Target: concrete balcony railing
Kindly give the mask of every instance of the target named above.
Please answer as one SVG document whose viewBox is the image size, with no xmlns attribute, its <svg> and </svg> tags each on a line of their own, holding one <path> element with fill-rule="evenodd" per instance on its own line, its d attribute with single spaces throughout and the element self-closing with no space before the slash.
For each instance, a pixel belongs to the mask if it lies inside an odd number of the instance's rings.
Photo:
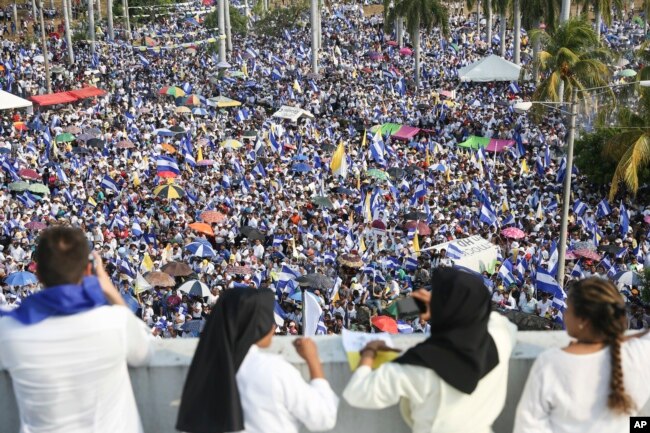
<svg viewBox="0 0 650 433">
<path fill-rule="evenodd" d="M 181 393 L 186 375 L 197 341 L 193 338 L 156 341 L 157 351 L 149 366 L 130 369 L 131 380 L 146 433 L 173 433 Z M 540 352 L 547 348 L 564 346 L 569 342 L 565 332 L 530 332 L 519 332 L 517 345 L 510 360 L 507 401 L 503 411 L 493 426 L 496 433 L 511 433 L 516 408 L 528 374 L 533 362 Z M 382 411 L 370 411 L 351 408 L 342 400 L 338 415 L 338 422 L 333 432 L 342 433 L 408 433 L 409 429 L 401 418 L 397 406 Z M 325 373 L 335 392 L 341 393 L 351 374 L 339 336 L 316 337 Z M 8 373 L 0 370 L 0 433 L 14 433 L 19 431 L 19 416 Z M 269 351 L 283 355 L 302 372 L 304 377 L 308 377 L 306 365 L 296 354 L 291 343 L 292 337 L 276 337 Z M 396 336 L 393 341 L 398 348 L 405 349 L 422 340 L 423 336 Z M 650 404 L 641 411 L 641 415 L 650 415 Z"/>
</svg>

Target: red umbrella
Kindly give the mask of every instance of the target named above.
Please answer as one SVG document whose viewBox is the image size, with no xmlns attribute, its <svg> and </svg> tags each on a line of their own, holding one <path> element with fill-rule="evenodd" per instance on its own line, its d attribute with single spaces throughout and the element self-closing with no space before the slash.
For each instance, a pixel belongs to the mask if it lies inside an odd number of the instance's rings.
<svg viewBox="0 0 650 433">
<path fill-rule="evenodd" d="M 201 212 L 200 219 L 207 223 L 218 223 L 222 222 L 226 220 L 227 216 L 217 211 L 210 210 L 210 211 Z"/>
<path fill-rule="evenodd" d="M 510 227 L 503 229 L 501 232 L 502 235 L 508 238 L 515 239 L 520 239 L 525 237 L 525 233 L 520 229 L 515 227 Z"/>
<path fill-rule="evenodd" d="M 597 253 L 593 251 L 586 249 L 580 249 L 578 250 L 574 250 L 573 253 L 576 257 L 577 256 L 596 261 L 601 260 L 601 256 Z"/>
<path fill-rule="evenodd" d="M 175 173 L 170 171 L 162 171 L 157 173 L 158 176 L 164 178 L 175 178 L 179 176 Z"/>
<path fill-rule="evenodd" d="M 432 233 L 429 227 L 425 222 L 421 221 L 408 221 L 404 226 L 406 230 L 412 229 L 413 228 L 417 228 L 418 235 L 424 236 L 428 236 Z"/>
<path fill-rule="evenodd" d="M 37 180 L 41 179 L 41 175 L 38 174 L 35 170 L 31 169 L 20 169 L 18 173 L 21 178 L 32 180 Z"/>
<path fill-rule="evenodd" d="M 389 41 L 388 40 L 387 45 L 392 46 L 393 46 L 393 47 L 398 45 L 399 44 L 395 41 L 391 41 L 393 40 Z"/>
<path fill-rule="evenodd" d="M 382 230 L 386 230 L 386 226 L 384 222 L 380 220 L 374 220 L 371 225 L 374 229 L 375 228 Z"/>
<path fill-rule="evenodd" d="M 388 316 L 376 316 L 371 319 L 371 324 L 380 331 L 385 332 L 392 334 L 398 334 L 397 322 L 392 318 Z"/>
</svg>

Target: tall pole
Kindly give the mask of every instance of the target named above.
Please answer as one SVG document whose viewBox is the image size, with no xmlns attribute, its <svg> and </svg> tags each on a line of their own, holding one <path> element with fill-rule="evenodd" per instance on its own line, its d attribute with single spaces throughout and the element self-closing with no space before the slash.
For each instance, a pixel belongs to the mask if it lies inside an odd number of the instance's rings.
<svg viewBox="0 0 650 433">
<path fill-rule="evenodd" d="M 72 42 L 71 31 L 70 26 L 71 12 L 70 7 L 69 0 L 62 0 L 64 19 L 65 33 L 69 64 L 74 64 L 74 54 Z"/>
<path fill-rule="evenodd" d="M 570 196 L 571 188 L 574 145 L 577 111 L 577 94 L 578 90 L 574 86 L 571 96 L 570 125 L 569 130 L 567 155 L 563 194 L 561 227 L 560 230 L 560 242 L 558 248 L 558 270 L 557 279 L 560 287 L 564 287 L 565 261 L 568 225 L 568 217 L 570 205 Z"/>
<path fill-rule="evenodd" d="M 97 4 L 97 20 L 100 21 L 102 20 L 102 15 L 101 0 L 96 0 Z"/>
<path fill-rule="evenodd" d="M 125 21 L 127 36 L 127 40 L 131 40 L 131 29 L 130 24 L 129 11 L 128 0 L 122 0 L 123 10 L 123 16 Z"/>
<path fill-rule="evenodd" d="M 219 37 L 219 62 L 227 62 L 226 55 L 226 45 L 225 22 L 225 0 L 218 0 L 218 15 Z"/>
<path fill-rule="evenodd" d="M 233 49 L 232 44 L 231 24 L 230 22 L 230 0 L 225 0 L 224 5 L 225 3 L 225 12 L 224 10 L 225 20 L 226 37 L 227 49 L 230 53 Z"/>
<path fill-rule="evenodd" d="M 36 0 L 32 0 L 32 15 L 35 22 L 38 18 L 37 13 L 38 13 L 37 9 Z"/>
<path fill-rule="evenodd" d="M 560 24 L 561 24 L 569 20 L 570 16 L 571 0 L 562 0 L 561 9 L 560 20 Z"/>
<path fill-rule="evenodd" d="M 107 0 L 107 18 L 108 36 L 110 41 L 114 40 L 113 14 L 113 0 Z"/>
<path fill-rule="evenodd" d="M 314 74 L 318 74 L 318 26 L 317 22 L 318 8 L 318 0 L 311 0 L 311 39 L 312 59 L 312 71 Z"/>
<path fill-rule="evenodd" d="M 17 32 L 20 28 L 19 24 L 18 19 L 17 9 L 16 0 L 14 0 L 13 7 L 13 18 L 16 29 Z"/>
<path fill-rule="evenodd" d="M 93 0 L 88 0 L 88 35 L 90 39 L 90 45 L 91 53 L 95 55 L 95 32 L 94 13 L 94 9 Z"/>
<path fill-rule="evenodd" d="M 521 9 L 520 0 L 513 0 L 513 5 L 514 39 L 514 56 L 513 63 L 520 65 L 521 39 Z"/>
<path fill-rule="evenodd" d="M 47 94 L 52 93 L 51 82 L 50 70 L 49 63 L 49 54 L 47 46 L 47 42 L 45 28 L 44 24 L 43 9 L 44 6 L 42 2 L 39 4 L 40 18 L 41 38 L 42 48 L 44 59 L 46 82 Z"/>
</svg>

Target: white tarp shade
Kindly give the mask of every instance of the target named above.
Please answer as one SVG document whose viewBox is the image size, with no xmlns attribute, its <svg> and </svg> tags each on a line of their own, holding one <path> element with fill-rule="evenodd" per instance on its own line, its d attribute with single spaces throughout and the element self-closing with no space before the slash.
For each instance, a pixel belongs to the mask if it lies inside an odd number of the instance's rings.
<svg viewBox="0 0 650 433">
<path fill-rule="evenodd" d="M 515 64 L 495 55 L 488 56 L 458 70 L 459 79 L 463 82 L 480 82 L 503 81 L 518 81 L 520 74 L 521 66 Z"/>
<path fill-rule="evenodd" d="M 453 260 L 456 265 L 463 266 L 477 272 L 482 272 L 486 270 L 492 270 L 497 259 L 497 247 L 477 234 L 468 238 L 458 239 L 433 246 L 425 250 L 437 250 L 438 252 L 442 249 L 449 250 L 449 245 L 452 244 L 462 252 L 461 258 Z"/>
<path fill-rule="evenodd" d="M 7 92 L 0 90 L 0 110 L 6 110 L 22 108 L 31 108 L 33 104 L 31 101 L 22 98 Z"/>
<path fill-rule="evenodd" d="M 286 106 L 286 105 L 281 107 L 278 111 L 273 114 L 273 117 L 281 118 L 290 120 L 294 122 L 298 120 L 303 115 L 311 118 L 315 117 L 310 112 L 298 107 Z"/>
</svg>

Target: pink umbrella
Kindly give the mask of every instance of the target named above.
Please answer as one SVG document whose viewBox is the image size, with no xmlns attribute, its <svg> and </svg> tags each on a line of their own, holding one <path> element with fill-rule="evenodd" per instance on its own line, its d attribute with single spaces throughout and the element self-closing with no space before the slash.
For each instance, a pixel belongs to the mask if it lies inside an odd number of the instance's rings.
<svg viewBox="0 0 650 433">
<path fill-rule="evenodd" d="M 413 54 L 413 51 L 409 48 L 405 47 L 399 50 L 399 54 L 403 56 L 409 56 Z"/>
<path fill-rule="evenodd" d="M 31 230 L 41 230 L 46 228 L 48 226 L 44 223 L 39 221 L 32 221 L 26 224 L 25 223 L 25 227 Z"/>
<path fill-rule="evenodd" d="M 31 169 L 20 169 L 18 173 L 21 178 L 32 180 L 39 180 L 41 177 L 35 170 Z"/>
<path fill-rule="evenodd" d="M 575 251 L 572 253 L 576 256 L 582 257 L 588 259 L 598 261 L 596 260 L 601 260 L 601 256 L 595 252 L 587 249 L 580 249 Z"/>
<path fill-rule="evenodd" d="M 199 162 L 198 160 L 197 165 L 202 166 L 211 166 L 215 164 L 215 161 L 209 159 L 205 159 L 200 161 Z"/>
<path fill-rule="evenodd" d="M 645 223 L 650 224 L 650 215 L 646 215 L 648 216 L 645 216 L 644 221 Z"/>
<path fill-rule="evenodd" d="M 393 46 L 393 47 L 398 45 L 399 44 L 395 41 L 389 41 L 388 40 L 387 45 L 392 46 Z"/>
<path fill-rule="evenodd" d="M 571 251 L 567 251 L 565 254 L 565 260 L 573 260 L 577 258 L 577 256 Z"/>
<path fill-rule="evenodd" d="M 503 229 L 501 232 L 502 235 L 508 238 L 515 239 L 520 239 L 525 237 L 525 233 L 520 229 L 515 227 L 510 227 Z"/>
</svg>

